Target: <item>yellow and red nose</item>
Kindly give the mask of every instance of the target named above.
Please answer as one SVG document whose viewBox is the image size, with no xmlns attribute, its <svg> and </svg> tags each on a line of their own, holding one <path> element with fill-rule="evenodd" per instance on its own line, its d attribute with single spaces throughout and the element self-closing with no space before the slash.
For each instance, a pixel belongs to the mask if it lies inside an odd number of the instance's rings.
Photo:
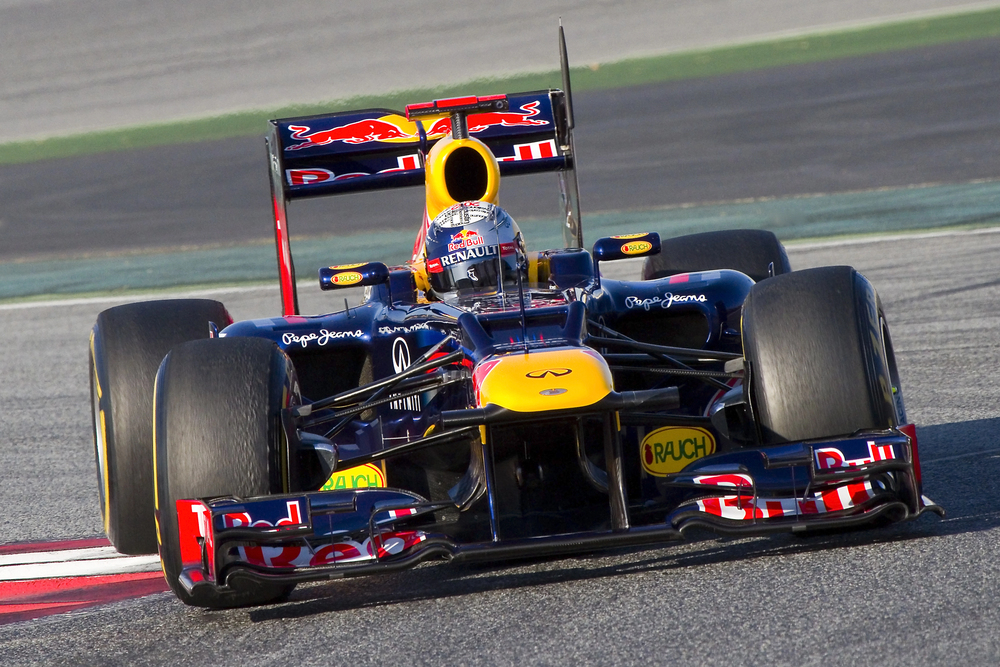
<svg viewBox="0 0 1000 667">
<path fill-rule="evenodd" d="M 579 347 L 560 347 L 551 349 L 489 357 L 478 364 L 473 375 L 478 406 L 493 404 L 518 412 L 534 412 L 584 407 L 596 403 L 607 396 L 613 389 L 612 375 L 604 359 L 592 349 Z"/>
</svg>

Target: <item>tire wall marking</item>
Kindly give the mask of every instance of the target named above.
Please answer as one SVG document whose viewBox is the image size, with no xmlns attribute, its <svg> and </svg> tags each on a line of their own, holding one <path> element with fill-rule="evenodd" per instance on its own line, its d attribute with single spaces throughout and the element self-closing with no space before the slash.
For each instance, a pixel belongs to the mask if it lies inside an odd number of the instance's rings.
<svg viewBox="0 0 1000 667">
<path fill-rule="evenodd" d="M 109 478 L 108 457 L 106 439 L 106 422 L 104 409 L 100 411 L 101 447 L 103 451 L 103 471 L 104 493 L 104 530 L 106 534 L 109 533 L 110 523 L 110 489 Z"/>
<path fill-rule="evenodd" d="M 156 445 L 157 441 L 157 413 L 156 415 L 157 403 L 159 374 L 158 370 L 154 380 L 153 403 L 153 473 L 154 495 L 154 518 L 158 545 L 162 547 L 162 543 L 159 519 L 159 503 L 157 463 L 158 454 Z"/>
<path fill-rule="evenodd" d="M 158 369 L 154 379 L 153 404 L 153 473 L 154 495 L 154 522 L 156 535 L 158 546 L 158 555 L 163 552 L 163 542 L 161 536 L 161 530 L 159 518 L 159 505 L 158 501 L 159 497 L 158 491 L 157 458 L 158 453 L 156 445 L 157 441 L 157 416 L 156 412 L 158 389 L 158 385 L 160 374 Z M 160 568 L 164 577 L 167 577 L 164 560 L 160 556 Z"/>
<path fill-rule="evenodd" d="M 103 488 L 103 500 L 102 515 L 105 534 L 109 534 L 110 522 L 110 491 L 106 429 L 106 421 L 105 412 L 101 406 L 101 401 L 103 393 L 97 368 L 97 358 L 95 352 L 95 337 L 92 330 L 90 338 L 91 355 L 94 360 L 94 368 L 95 384 L 97 391 L 98 419 L 96 420 L 100 430 L 95 435 L 99 443 L 98 448 L 101 454 L 99 464 L 101 468 Z"/>
</svg>

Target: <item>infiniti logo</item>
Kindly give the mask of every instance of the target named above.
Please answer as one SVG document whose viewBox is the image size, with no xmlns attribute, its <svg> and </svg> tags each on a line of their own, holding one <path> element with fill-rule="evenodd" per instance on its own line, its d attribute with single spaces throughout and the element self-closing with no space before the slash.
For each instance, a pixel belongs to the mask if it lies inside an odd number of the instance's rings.
<svg viewBox="0 0 1000 667">
<path fill-rule="evenodd" d="M 401 337 L 396 337 L 393 342 L 391 354 L 394 372 L 399 373 L 406 369 L 411 363 L 410 353 L 405 339 Z M 389 406 L 393 409 L 400 410 L 419 411 L 421 408 L 420 396 L 410 396 L 398 400 L 392 401 Z"/>
<path fill-rule="evenodd" d="M 397 337 L 393 342 L 392 351 L 392 361 L 395 373 L 401 372 L 410 365 L 410 353 L 405 339 L 401 337 Z"/>
<path fill-rule="evenodd" d="M 571 369 L 563 368 L 555 368 L 551 369 L 545 369 L 532 371 L 526 374 L 526 377 L 533 379 L 542 379 L 550 375 L 555 377 L 559 377 L 567 375 L 571 373 Z"/>
</svg>

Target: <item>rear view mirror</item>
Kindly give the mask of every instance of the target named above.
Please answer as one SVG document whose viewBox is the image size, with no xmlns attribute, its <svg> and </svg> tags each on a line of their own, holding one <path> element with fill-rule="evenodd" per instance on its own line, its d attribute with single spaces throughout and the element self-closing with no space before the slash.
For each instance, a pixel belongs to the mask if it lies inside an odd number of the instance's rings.
<svg viewBox="0 0 1000 667">
<path fill-rule="evenodd" d="M 637 257 L 641 257 L 658 254 L 661 248 L 660 239 L 658 233 L 652 232 L 621 235 L 601 238 L 594 245 L 592 255 L 595 262 L 616 260 Z"/>
<path fill-rule="evenodd" d="M 369 262 L 367 263 L 349 264 L 320 268 L 319 273 L 320 286 L 322 290 L 332 290 L 352 287 L 381 285 L 389 280 L 389 270 L 383 262 Z"/>
</svg>

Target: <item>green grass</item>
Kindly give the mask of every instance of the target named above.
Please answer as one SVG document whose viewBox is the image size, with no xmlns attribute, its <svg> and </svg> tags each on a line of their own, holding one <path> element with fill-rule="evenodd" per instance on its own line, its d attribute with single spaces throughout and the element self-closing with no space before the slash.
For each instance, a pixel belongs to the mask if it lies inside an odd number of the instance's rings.
<svg viewBox="0 0 1000 667">
<path fill-rule="evenodd" d="M 606 89 L 710 76 L 766 68 L 815 62 L 959 41 L 1000 36 L 1000 12 L 1000 8 L 966 13 L 712 49 L 677 53 L 572 68 L 574 92 Z M 474 80 L 460 85 L 437 88 L 419 88 L 378 96 L 365 96 L 313 104 L 241 112 L 222 116 L 127 128 L 33 141 L 0 144 L 0 165 L 188 142 L 197 142 L 243 136 L 263 136 L 267 119 L 371 107 L 401 108 L 407 103 L 460 94 L 485 94 L 521 91 L 561 86 L 559 72 L 555 70 L 500 78 Z"/>
<path fill-rule="evenodd" d="M 1000 225 L 1000 180 L 949 184 L 687 206 L 670 206 L 641 210 L 593 212 L 584 217 L 585 244 L 590 248 L 600 236 L 656 230 L 664 238 L 698 232 L 740 228 L 770 229 L 783 241 L 949 229 L 970 229 Z M 184 250 L 159 250 L 99 257 L 0 263 L 0 302 L 81 295 L 126 295 L 165 289 L 190 289 L 195 286 L 251 284 L 278 284 L 274 246 L 271 242 Z M 375 260 L 398 263 L 410 256 L 415 230 L 372 232 L 291 239 L 298 279 L 314 279 L 320 266 Z M 532 251 L 561 246 L 560 220 L 553 218 L 523 218 L 518 222 Z"/>
</svg>

